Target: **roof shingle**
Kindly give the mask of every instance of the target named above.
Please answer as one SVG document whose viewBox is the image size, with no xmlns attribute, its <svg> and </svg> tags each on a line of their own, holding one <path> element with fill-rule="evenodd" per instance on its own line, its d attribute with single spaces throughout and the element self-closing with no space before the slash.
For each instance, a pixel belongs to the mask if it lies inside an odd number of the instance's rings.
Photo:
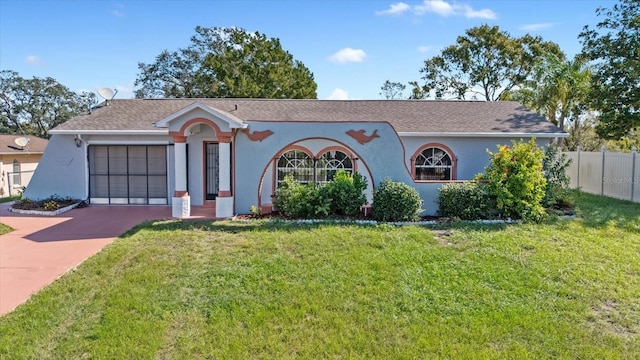
<svg viewBox="0 0 640 360">
<path fill-rule="evenodd" d="M 5 135 L 0 135 L 0 154 L 13 154 L 36 153 L 43 153 L 49 141 L 35 136 L 27 135 Z M 29 143 L 23 149 L 15 143 L 15 139 L 19 138 L 24 137 L 29 139 Z"/>
<path fill-rule="evenodd" d="M 399 132 L 454 133 L 516 133 L 563 134 L 560 129 L 517 102 L 505 101 L 496 102 L 437 100 L 291 100 L 269 99 L 121 99 L 111 100 L 108 106 L 102 104 L 90 114 L 78 116 L 57 127 L 56 130 L 83 130 L 87 131 L 130 130 L 157 130 L 152 124 L 196 102 L 227 112 L 245 121 L 291 122 L 388 122 Z"/>
</svg>

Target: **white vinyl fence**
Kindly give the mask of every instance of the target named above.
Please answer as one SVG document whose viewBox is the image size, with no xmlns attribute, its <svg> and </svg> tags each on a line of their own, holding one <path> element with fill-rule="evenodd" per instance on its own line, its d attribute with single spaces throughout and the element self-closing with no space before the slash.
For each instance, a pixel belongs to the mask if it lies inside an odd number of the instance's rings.
<svg viewBox="0 0 640 360">
<path fill-rule="evenodd" d="M 572 162 L 567 170 L 567 174 L 570 178 L 570 187 L 580 189 L 584 192 L 637 202 L 640 202 L 640 156 L 637 156 L 637 148 L 633 148 L 631 153 L 623 153 L 609 152 L 603 147 L 600 152 L 589 152 L 581 151 L 579 147 L 577 151 L 564 153 Z"/>
</svg>

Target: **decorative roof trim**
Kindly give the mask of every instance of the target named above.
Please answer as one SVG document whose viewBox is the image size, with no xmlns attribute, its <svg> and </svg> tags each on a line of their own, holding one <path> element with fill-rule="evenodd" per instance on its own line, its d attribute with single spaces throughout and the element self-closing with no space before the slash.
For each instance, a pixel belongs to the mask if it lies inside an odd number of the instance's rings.
<svg viewBox="0 0 640 360">
<path fill-rule="evenodd" d="M 243 120 L 235 116 L 224 111 L 213 108 L 206 105 L 200 102 L 195 102 L 190 105 L 154 123 L 154 127 L 167 128 L 169 123 L 179 117 L 186 114 L 191 111 L 195 109 L 200 109 L 215 117 L 224 121 L 228 123 L 230 128 L 247 128 L 247 124 L 245 124 Z"/>
<path fill-rule="evenodd" d="M 473 137 L 488 138 L 493 137 L 502 138 L 525 137 L 550 138 L 564 138 L 570 135 L 567 133 L 535 133 L 513 132 L 398 132 L 399 137 L 467 137 L 465 138 Z"/>
</svg>

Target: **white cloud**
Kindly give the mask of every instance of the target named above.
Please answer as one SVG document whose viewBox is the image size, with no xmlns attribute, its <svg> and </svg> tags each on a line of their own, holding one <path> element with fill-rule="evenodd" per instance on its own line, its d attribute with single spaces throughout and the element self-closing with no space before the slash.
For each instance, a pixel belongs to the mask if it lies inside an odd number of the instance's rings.
<svg viewBox="0 0 640 360">
<path fill-rule="evenodd" d="M 328 98 L 327 96 L 327 100 L 347 100 L 349 99 L 348 92 L 342 89 L 338 88 L 336 88 Z"/>
<path fill-rule="evenodd" d="M 360 62 L 364 60 L 367 56 L 365 52 L 361 49 L 344 48 L 329 57 L 329 61 L 337 63 Z"/>
<path fill-rule="evenodd" d="M 473 18 L 492 19 L 496 19 L 497 15 L 491 10 L 486 8 L 484 9 L 478 10 L 474 10 L 471 6 L 465 5 L 463 6 L 462 7 L 462 11 L 465 17 L 468 18 Z"/>
<path fill-rule="evenodd" d="M 39 57 L 35 55 L 27 55 L 24 60 L 27 64 L 32 65 L 38 66 L 45 65 L 45 62 Z"/>
<path fill-rule="evenodd" d="M 408 4 L 402 2 L 398 2 L 400 3 L 391 4 L 389 9 L 380 11 L 375 11 L 376 15 L 399 15 L 407 11 L 411 8 Z"/>
<path fill-rule="evenodd" d="M 420 46 L 417 48 L 418 52 L 422 53 L 426 53 L 432 50 L 433 48 L 433 46 Z"/>
<path fill-rule="evenodd" d="M 379 15 L 397 15 L 405 12 L 410 11 L 419 16 L 428 13 L 434 13 L 442 17 L 457 16 L 463 16 L 467 18 L 497 19 L 496 13 L 492 10 L 487 8 L 477 10 L 466 4 L 461 4 L 444 0 L 425 0 L 420 4 L 412 7 L 404 3 L 400 3 L 392 4 L 388 10 L 376 12 Z"/>
<path fill-rule="evenodd" d="M 537 31 L 550 28 L 556 25 L 553 23 L 535 23 L 533 24 L 526 24 L 518 28 L 521 30 L 528 31 Z"/>
<path fill-rule="evenodd" d="M 428 12 L 432 12 L 444 17 L 451 16 L 449 15 L 454 15 L 455 11 L 454 7 L 445 1 L 441 0 L 425 0 L 422 5 L 415 5 L 414 10 L 417 15 L 421 15 Z"/>
</svg>

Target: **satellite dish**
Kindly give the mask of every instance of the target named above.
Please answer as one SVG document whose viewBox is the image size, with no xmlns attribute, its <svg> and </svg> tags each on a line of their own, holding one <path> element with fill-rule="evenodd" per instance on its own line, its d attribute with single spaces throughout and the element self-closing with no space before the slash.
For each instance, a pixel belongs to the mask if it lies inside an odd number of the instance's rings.
<svg viewBox="0 0 640 360">
<path fill-rule="evenodd" d="M 109 101 L 113 99 L 117 93 L 117 90 L 113 90 L 109 88 L 99 88 L 98 90 L 98 94 L 103 98 L 104 98 L 108 106 Z"/>
<path fill-rule="evenodd" d="M 29 143 L 29 138 L 23 137 L 19 137 L 14 140 L 15 143 L 22 148 L 26 147 Z"/>
</svg>

